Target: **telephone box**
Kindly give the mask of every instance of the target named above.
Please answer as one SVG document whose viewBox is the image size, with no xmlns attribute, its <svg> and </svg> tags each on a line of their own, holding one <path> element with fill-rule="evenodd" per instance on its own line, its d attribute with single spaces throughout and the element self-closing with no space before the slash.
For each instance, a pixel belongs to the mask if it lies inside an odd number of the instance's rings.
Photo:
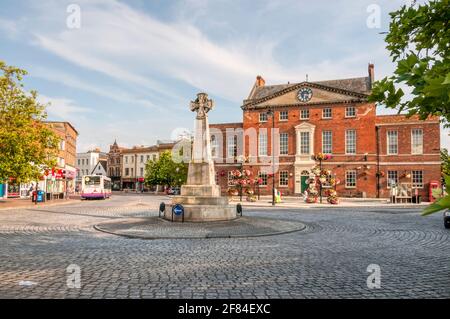
<svg viewBox="0 0 450 319">
<path fill-rule="evenodd" d="M 433 195 L 433 189 L 435 189 L 439 188 L 439 182 L 437 181 L 430 181 L 429 186 L 429 200 L 430 202 L 434 202 L 436 199 Z"/>
</svg>

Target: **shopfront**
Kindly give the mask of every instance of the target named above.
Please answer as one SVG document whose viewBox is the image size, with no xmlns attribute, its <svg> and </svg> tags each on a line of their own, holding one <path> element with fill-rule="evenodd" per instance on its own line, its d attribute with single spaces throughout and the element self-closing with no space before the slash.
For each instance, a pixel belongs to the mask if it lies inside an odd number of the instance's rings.
<svg viewBox="0 0 450 319">
<path fill-rule="evenodd" d="M 6 196 L 6 184 L 0 184 L 0 198 L 2 198 Z"/>
</svg>

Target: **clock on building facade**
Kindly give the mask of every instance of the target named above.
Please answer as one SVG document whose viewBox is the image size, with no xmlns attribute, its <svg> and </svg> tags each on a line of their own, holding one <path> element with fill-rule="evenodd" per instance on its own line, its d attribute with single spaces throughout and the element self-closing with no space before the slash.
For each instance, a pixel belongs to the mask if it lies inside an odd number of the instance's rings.
<svg viewBox="0 0 450 319">
<path fill-rule="evenodd" d="M 302 102 L 306 102 L 310 101 L 313 95 L 313 93 L 311 89 L 306 87 L 303 87 L 305 88 L 301 88 L 298 92 L 298 96 L 297 94 L 298 99 Z"/>
</svg>

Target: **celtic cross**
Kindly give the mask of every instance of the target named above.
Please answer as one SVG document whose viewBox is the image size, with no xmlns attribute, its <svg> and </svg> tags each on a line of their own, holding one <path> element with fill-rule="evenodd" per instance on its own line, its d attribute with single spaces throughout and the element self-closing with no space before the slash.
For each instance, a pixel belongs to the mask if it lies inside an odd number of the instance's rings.
<svg viewBox="0 0 450 319">
<path fill-rule="evenodd" d="M 208 99 L 208 95 L 205 93 L 199 93 L 196 100 L 190 102 L 190 108 L 192 112 L 196 111 L 197 113 L 197 119 L 201 119 L 206 117 L 206 115 L 214 106 L 214 102 L 210 99 Z"/>
</svg>

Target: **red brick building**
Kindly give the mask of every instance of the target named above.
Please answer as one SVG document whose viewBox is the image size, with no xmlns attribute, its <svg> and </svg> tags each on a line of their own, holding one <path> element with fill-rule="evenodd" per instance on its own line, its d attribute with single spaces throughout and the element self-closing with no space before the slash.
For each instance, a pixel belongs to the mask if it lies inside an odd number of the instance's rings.
<svg viewBox="0 0 450 319">
<path fill-rule="evenodd" d="M 251 170 L 255 176 L 260 176 L 265 183 L 260 188 L 261 194 L 271 194 L 272 180 L 272 136 L 275 150 L 275 187 L 286 195 L 302 194 L 307 187 L 306 183 L 312 168 L 319 164 L 312 158 L 319 153 L 331 154 L 332 158 L 323 162 L 323 168 L 331 171 L 340 182 L 336 187 L 339 196 L 378 197 L 389 197 L 391 183 L 410 185 L 412 191 L 419 193 L 424 201 L 428 199 L 429 185 L 430 181 L 440 181 L 440 127 L 438 118 L 432 118 L 422 121 L 415 117 L 407 118 L 401 115 L 376 115 L 376 105 L 367 101 L 374 79 L 373 65 L 369 64 L 367 77 L 315 82 L 306 82 L 268 86 L 259 75 L 248 97 L 242 104 L 243 123 L 211 124 L 212 151 L 216 161 L 217 180 L 225 193 L 229 188 L 229 171 L 243 167 Z M 244 153 L 245 161 L 241 165 L 242 157 Z M 272 112 L 275 116 L 272 124 Z"/>
</svg>

